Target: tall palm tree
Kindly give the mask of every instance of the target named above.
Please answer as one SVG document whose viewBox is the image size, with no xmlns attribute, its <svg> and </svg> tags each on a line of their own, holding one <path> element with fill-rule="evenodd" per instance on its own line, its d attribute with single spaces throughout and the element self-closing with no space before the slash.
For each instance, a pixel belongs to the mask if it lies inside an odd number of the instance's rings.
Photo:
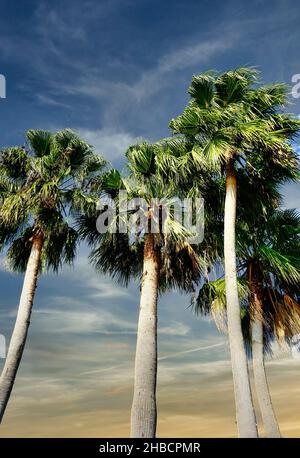
<svg viewBox="0 0 300 458">
<path fill-rule="evenodd" d="M 66 130 L 53 134 L 47 131 L 29 130 L 26 136 L 28 146 L 8 148 L 1 151 L 0 168 L 2 176 L 0 185 L 2 194 L 0 213 L 1 226 L 7 233 L 3 240 L 8 247 L 7 256 L 11 266 L 16 271 L 24 271 L 25 275 L 15 324 L 0 381 L 0 421 L 1 423 L 9 399 L 21 360 L 27 336 L 38 277 L 41 269 L 52 269 L 56 272 L 64 262 L 71 263 L 74 259 L 78 235 L 68 217 L 74 211 L 89 205 L 93 199 L 90 191 L 95 172 L 99 172 L 104 166 L 104 160 L 93 153 L 92 148 L 71 131 Z"/>
<path fill-rule="evenodd" d="M 236 248 L 235 231 L 237 196 L 237 187 L 236 170 L 241 167 L 246 168 L 249 156 L 258 154 L 262 162 L 265 152 L 272 157 L 275 165 L 286 162 L 292 171 L 296 166 L 296 158 L 287 140 L 299 131 L 299 121 L 292 119 L 289 115 L 278 113 L 278 108 L 286 103 L 287 95 L 287 86 L 279 84 L 256 87 L 258 72 L 251 68 L 241 68 L 219 75 L 213 72 L 204 73 L 193 77 L 189 92 L 192 98 L 188 106 L 181 115 L 171 121 L 170 126 L 175 134 L 182 134 L 194 139 L 195 146 L 190 154 L 194 159 L 195 167 L 201 162 L 226 174 L 226 188 L 224 210 L 224 253 L 229 340 L 235 396 L 237 425 L 239 437 L 257 437 L 257 430 L 247 366 L 247 359 L 243 343 L 238 292 L 236 265 Z"/>
<path fill-rule="evenodd" d="M 252 350 L 253 368 L 257 394 L 265 430 L 268 437 L 280 437 L 280 433 L 270 396 L 264 367 L 263 350 L 263 317 L 265 316 L 266 324 L 272 317 L 274 321 L 274 331 L 278 335 L 280 329 L 287 338 L 291 339 L 293 335 L 300 332 L 300 309 L 295 300 L 289 293 L 288 285 L 297 285 L 300 281 L 300 216 L 292 211 L 285 211 L 274 214 L 268 221 L 266 225 L 262 225 L 255 234 L 255 239 L 252 238 L 252 243 L 248 249 L 248 254 L 252 244 L 252 256 L 248 258 L 246 267 L 247 271 L 247 282 L 250 293 L 249 301 L 253 311 L 253 317 L 251 322 Z M 269 307 L 273 312 L 273 317 L 268 310 L 264 313 L 267 303 L 272 303 Z"/>
<path fill-rule="evenodd" d="M 267 437 L 280 437 L 280 431 L 272 403 L 267 380 L 264 363 L 264 352 L 271 352 L 271 343 L 275 338 L 280 342 L 284 337 L 287 342 L 291 344 L 292 337 L 300 331 L 300 305 L 297 304 L 295 292 L 300 280 L 300 216 L 295 210 L 273 211 L 267 213 L 264 218 L 258 218 L 250 224 L 244 221 L 240 226 L 238 232 L 238 247 L 239 295 L 242 302 L 241 314 L 244 338 L 252 356 L 255 386 L 263 422 Z M 227 330 L 226 313 L 225 283 L 223 278 L 204 284 L 197 298 L 197 310 L 205 314 L 212 313 L 219 328 Z"/>
<path fill-rule="evenodd" d="M 140 278 L 140 300 L 135 363 L 134 391 L 131 413 L 131 437 L 155 438 L 157 418 L 156 393 L 157 371 L 157 310 L 158 294 L 172 288 L 192 292 L 199 279 L 202 263 L 196 249 L 189 242 L 189 236 L 194 235 L 175 219 L 171 209 L 163 220 L 161 212 L 163 205 L 167 207 L 172 205 L 181 192 L 175 181 L 175 175 L 171 177 L 166 175 L 165 166 L 167 160 L 172 161 L 170 150 L 162 142 L 155 144 L 144 143 L 130 147 L 127 152 L 129 173 L 123 178 L 117 170 L 110 171 L 103 183 L 107 193 L 118 203 L 118 190 L 126 190 L 129 200 L 138 197 L 143 198 L 146 203 L 144 210 L 145 224 L 143 228 L 131 233 L 132 228 L 127 226 L 126 233 L 109 233 L 101 235 L 95 233 L 94 223 L 95 215 L 84 214 L 79 220 L 82 236 L 94 247 L 91 256 L 91 260 L 98 270 L 111 275 L 126 284 L 132 278 Z M 117 223 L 125 222 L 121 211 L 117 217 Z M 158 199 L 158 213 L 156 213 L 153 199 Z M 152 224 L 157 229 L 151 230 Z"/>
</svg>

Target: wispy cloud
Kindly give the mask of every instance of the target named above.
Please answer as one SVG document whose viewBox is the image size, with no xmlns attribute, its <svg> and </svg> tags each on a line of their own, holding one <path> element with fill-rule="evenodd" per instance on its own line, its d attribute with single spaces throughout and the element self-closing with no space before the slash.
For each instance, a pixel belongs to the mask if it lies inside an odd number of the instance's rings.
<svg viewBox="0 0 300 458">
<path fill-rule="evenodd" d="M 195 44 L 180 48 L 170 52 L 160 58 L 158 63 L 153 69 L 142 74 L 139 80 L 134 85 L 127 88 L 128 91 L 132 93 L 137 102 L 145 98 L 152 96 L 164 88 L 169 82 L 170 84 L 169 78 L 173 76 L 175 72 L 177 72 L 193 66 L 205 63 L 216 55 L 229 49 L 233 46 L 234 41 L 237 37 L 231 33 L 222 39 L 210 39 L 205 41 L 197 42 Z"/>
<path fill-rule="evenodd" d="M 123 103 L 128 110 L 130 103 L 139 103 L 161 91 L 170 82 L 170 78 L 173 78 L 174 73 L 199 64 L 203 64 L 216 55 L 230 49 L 238 35 L 231 33 L 221 39 L 208 39 L 205 41 L 198 41 L 194 44 L 173 50 L 159 58 L 158 62 L 152 68 L 142 72 L 137 70 L 137 77 L 135 81 L 131 83 L 125 83 L 122 80 L 114 82 L 102 78 L 96 68 L 89 74 L 81 74 L 76 82 L 67 83 L 59 89 L 70 95 L 82 95 L 96 99 L 103 98 L 109 98 L 110 104 L 119 103 L 119 108 L 124 109 Z"/>
<path fill-rule="evenodd" d="M 68 104 L 64 103 L 61 101 L 50 96 L 49 96 L 42 94 L 37 94 L 37 100 L 43 105 L 47 105 L 57 107 L 71 108 L 70 107 Z"/>
</svg>

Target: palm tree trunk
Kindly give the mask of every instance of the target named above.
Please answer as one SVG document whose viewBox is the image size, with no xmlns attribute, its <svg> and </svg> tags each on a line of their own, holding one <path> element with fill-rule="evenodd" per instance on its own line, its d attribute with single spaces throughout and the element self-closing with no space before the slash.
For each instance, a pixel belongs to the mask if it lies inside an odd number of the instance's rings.
<svg viewBox="0 0 300 458">
<path fill-rule="evenodd" d="M 236 207 L 237 203 L 237 184 L 234 167 L 233 160 L 229 159 L 227 166 L 226 189 L 224 224 L 224 249 L 225 271 L 226 294 L 228 329 L 232 368 L 235 398 L 236 412 L 236 417 L 239 437 L 257 437 L 257 429 L 252 397 L 247 362 L 247 358 L 243 338 L 241 324 L 240 307 L 237 284 L 236 263 L 235 240 Z"/>
<path fill-rule="evenodd" d="M 158 288 L 159 266 L 159 257 L 158 252 L 155 246 L 153 233 L 145 235 L 144 250 L 144 258 L 143 275 L 142 279 L 137 339 L 135 365 L 134 393 L 131 414 L 131 437 L 136 438 L 154 438 L 156 433 L 156 422 L 157 418 L 156 397 L 157 365 L 157 304 Z"/>
<path fill-rule="evenodd" d="M 43 244 L 43 236 L 40 234 L 34 236 L 32 242 L 32 246 L 26 269 L 19 305 L 17 316 L 8 351 L 7 356 L 0 380 L 0 421 L 1 423 L 12 390 L 23 352 L 26 341 L 30 320 L 33 302 L 39 270 L 41 256 L 41 252 Z"/>
<path fill-rule="evenodd" d="M 273 438 L 277 438 L 281 437 L 279 427 L 273 408 L 270 394 L 265 370 L 263 348 L 263 330 L 262 307 L 262 301 L 261 303 L 259 292 L 254 283 L 250 282 L 250 289 L 252 294 L 254 318 L 252 322 L 252 352 L 253 366 L 255 386 L 263 422 L 267 437 Z"/>
</svg>

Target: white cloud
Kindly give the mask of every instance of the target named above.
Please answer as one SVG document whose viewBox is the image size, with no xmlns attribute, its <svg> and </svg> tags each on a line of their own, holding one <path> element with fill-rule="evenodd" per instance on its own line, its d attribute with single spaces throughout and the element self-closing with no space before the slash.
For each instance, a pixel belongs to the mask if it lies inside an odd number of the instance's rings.
<svg viewBox="0 0 300 458">
<path fill-rule="evenodd" d="M 88 298 L 78 301 L 77 305 L 74 298 L 69 299 L 66 297 L 61 297 L 57 298 L 51 298 L 51 303 L 58 301 L 61 305 L 73 307 L 68 310 L 64 310 L 51 308 L 47 308 L 33 310 L 34 318 L 36 322 L 37 329 L 51 329 L 51 333 L 101 333 L 106 334 L 117 333 L 115 334 L 136 332 L 136 328 L 135 323 L 120 317 L 116 314 L 111 313 L 102 309 L 99 303 L 99 310 L 79 311 L 77 308 L 80 304 L 82 309 L 83 302 L 88 302 Z"/>
<path fill-rule="evenodd" d="M 168 335 L 178 335 L 183 336 L 187 335 L 190 330 L 190 327 L 185 324 L 181 322 L 173 322 L 175 323 L 171 323 L 169 326 L 165 326 L 159 329 L 159 333 L 165 334 Z"/>
<path fill-rule="evenodd" d="M 111 127 L 105 127 L 105 128 L 93 130 L 89 129 L 77 129 L 77 131 L 81 137 L 94 146 L 97 152 L 105 157 L 107 160 L 112 161 L 117 159 L 121 157 L 129 146 L 141 140 L 130 133 L 120 130 L 115 129 Z"/>
</svg>

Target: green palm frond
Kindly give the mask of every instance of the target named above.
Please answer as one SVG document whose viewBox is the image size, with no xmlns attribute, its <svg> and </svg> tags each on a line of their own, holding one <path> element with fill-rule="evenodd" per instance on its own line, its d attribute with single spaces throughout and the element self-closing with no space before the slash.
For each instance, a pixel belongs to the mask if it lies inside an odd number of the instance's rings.
<svg viewBox="0 0 300 458">
<path fill-rule="evenodd" d="M 274 114 L 278 107 L 283 107 L 287 104 L 287 100 L 289 89 L 286 84 L 278 83 L 273 83 L 275 84 L 268 85 L 255 89 L 255 91 L 251 91 L 247 96 L 247 101 L 258 115 L 265 115 Z"/>
<path fill-rule="evenodd" d="M 209 281 L 204 283 L 200 290 L 195 302 L 194 307 L 196 312 L 204 315 L 210 314 L 212 303 L 216 300 L 219 307 L 226 308 L 226 301 L 225 278 L 218 278 L 220 279 Z M 238 281 L 238 290 L 240 299 L 243 301 L 249 292 L 245 279 L 239 278 Z"/>
<path fill-rule="evenodd" d="M 53 138 L 54 146 L 60 154 L 62 160 L 66 167 L 70 167 L 71 170 L 75 177 L 84 171 L 90 162 L 93 152 L 91 145 L 81 139 L 75 132 L 70 129 L 66 129 L 55 134 Z"/>
<path fill-rule="evenodd" d="M 0 176 L 0 199 L 3 200 L 6 196 L 17 193 L 20 189 L 20 185 L 14 180 L 13 180 L 5 175 L 1 175 L 3 176 Z"/>
<path fill-rule="evenodd" d="M 286 282 L 289 283 L 300 283 L 300 257 L 297 258 L 295 257 L 284 255 L 280 253 L 274 249 L 266 245 L 261 245 L 257 248 L 259 252 L 269 265 L 271 270 L 272 270 Z"/>
<path fill-rule="evenodd" d="M 104 171 L 107 166 L 107 161 L 99 155 L 95 154 L 91 151 L 87 157 L 83 166 L 81 167 L 76 175 L 76 179 L 80 182 L 84 182 L 86 179 L 88 185 L 92 184 L 95 190 L 97 185 L 100 190 L 102 185 L 101 179 L 99 182 L 99 173 L 101 178 Z"/>
<path fill-rule="evenodd" d="M 107 192 L 114 191 L 118 191 L 118 190 L 123 188 L 123 181 L 120 172 L 116 169 L 110 169 L 103 177 L 103 189 Z"/>
<path fill-rule="evenodd" d="M 196 287 L 199 283 L 201 277 L 199 274 L 203 272 L 206 266 L 205 261 L 193 247 L 187 242 L 180 245 L 168 241 L 162 249 L 161 256 L 159 282 L 159 290 L 161 294 L 171 289 L 187 293 L 194 293 Z"/>
<path fill-rule="evenodd" d="M 30 163 L 27 151 L 23 148 L 17 147 L 10 148 L 6 148 L 1 151 L 0 168 L 1 173 L 6 176 L 12 179 L 20 181 L 24 180 L 29 170 Z"/>
<path fill-rule="evenodd" d="M 31 149 L 34 153 L 36 157 L 41 157 L 50 153 L 50 150 L 52 145 L 53 139 L 53 135 L 51 132 L 42 130 L 34 130 L 32 129 L 27 132 L 26 137 L 29 143 Z"/>
<path fill-rule="evenodd" d="M 0 210 L 0 218 L 2 222 L 9 226 L 11 224 L 15 225 L 24 222 L 28 216 L 29 208 L 28 195 L 25 193 L 13 193 L 6 196 L 2 203 Z"/>
<path fill-rule="evenodd" d="M 169 154 L 176 158 L 177 158 L 187 153 L 191 150 L 195 143 L 189 138 L 185 138 L 187 137 L 182 135 L 178 135 L 167 138 L 162 139 L 154 143 L 156 153 L 159 158 L 165 154 Z"/>
<path fill-rule="evenodd" d="M 200 75 L 194 75 L 188 91 L 191 96 L 197 103 L 201 107 L 208 108 L 211 104 L 213 100 L 214 96 L 215 73 L 211 71 L 209 72 L 203 73 Z"/>
<path fill-rule="evenodd" d="M 206 315 L 211 314 L 218 329 L 227 333 L 226 301 L 225 279 L 221 278 L 216 280 L 205 282 L 200 289 L 198 294 L 192 304 L 194 309 L 197 314 Z M 238 282 L 238 291 L 241 302 L 244 302 L 249 292 L 247 284 L 245 280 L 239 277 Z M 241 318 L 246 313 L 243 306 L 241 309 Z"/>
<path fill-rule="evenodd" d="M 101 239 L 102 235 L 98 231 L 96 225 L 97 217 L 99 213 L 96 210 L 96 205 L 94 211 L 87 212 L 77 215 L 76 220 L 75 226 L 81 239 L 87 241 L 88 245 L 93 246 L 99 243 Z"/>
<path fill-rule="evenodd" d="M 76 230 L 68 225 L 67 223 L 61 222 L 62 223 L 56 226 L 56 230 L 51 232 L 46 239 L 44 243 L 42 254 L 42 260 L 43 266 L 45 270 L 52 270 L 56 272 L 61 268 L 64 263 L 72 264 L 75 258 L 78 239 L 78 234 Z"/>
<path fill-rule="evenodd" d="M 143 175 L 148 176 L 155 171 L 155 166 L 154 162 L 155 158 L 155 151 L 154 153 L 155 146 L 150 144 L 144 141 L 143 143 L 129 147 L 126 153 L 126 156 L 128 160 L 128 165 L 131 171 L 135 174 L 139 174 Z"/>
<path fill-rule="evenodd" d="M 33 235 L 32 228 L 26 228 L 16 239 L 12 241 L 7 251 L 7 255 L 8 265 L 13 271 L 18 272 L 25 272 L 28 260 L 30 255 L 32 244 L 31 240 Z"/>
<path fill-rule="evenodd" d="M 216 78 L 215 84 L 216 92 L 216 96 L 221 104 L 221 105 L 225 106 L 234 103 L 242 102 L 247 91 L 253 84 L 257 82 L 259 74 L 255 68 L 248 67 L 243 67 L 232 71 L 228 71 Z"/>
<path fill-rule="evenodd" d="M 96 269 L 98 271 L 109 275 L 123 285 L 128 285 L 130 279 L 138 278 L 141 275 L 143 259 L 143 245 L 142 240 L 138 240 L 134 243 L 130 243 L 128 234 L 114 234 L 106 233 L 102 238 L 100 244 L 93 249 L 90 255 L 90 260 L 92 264 Z"/>
<path fill-rule="evenodd" d="M 174 134 L 183 134 L 187 136 L 196 136 L 199 130 L 199 126 L 203 123 L 199 115 L 199 112 L 193 108 L 187 107 L 180 116 L 170 121 L 169 125 L 172 130 Z"/>
<path fill-rule="evenodd" d="M 221 130 L 215 134 L 206 144 L 203 149 L 203 154 L 207 162 L 208 167 L 212 167 L 212 168 L 217 170 L 225 161 L 229 150 L 230 152 L 232 148 L 229 136 L 225 130 Z"/>
</svg>

